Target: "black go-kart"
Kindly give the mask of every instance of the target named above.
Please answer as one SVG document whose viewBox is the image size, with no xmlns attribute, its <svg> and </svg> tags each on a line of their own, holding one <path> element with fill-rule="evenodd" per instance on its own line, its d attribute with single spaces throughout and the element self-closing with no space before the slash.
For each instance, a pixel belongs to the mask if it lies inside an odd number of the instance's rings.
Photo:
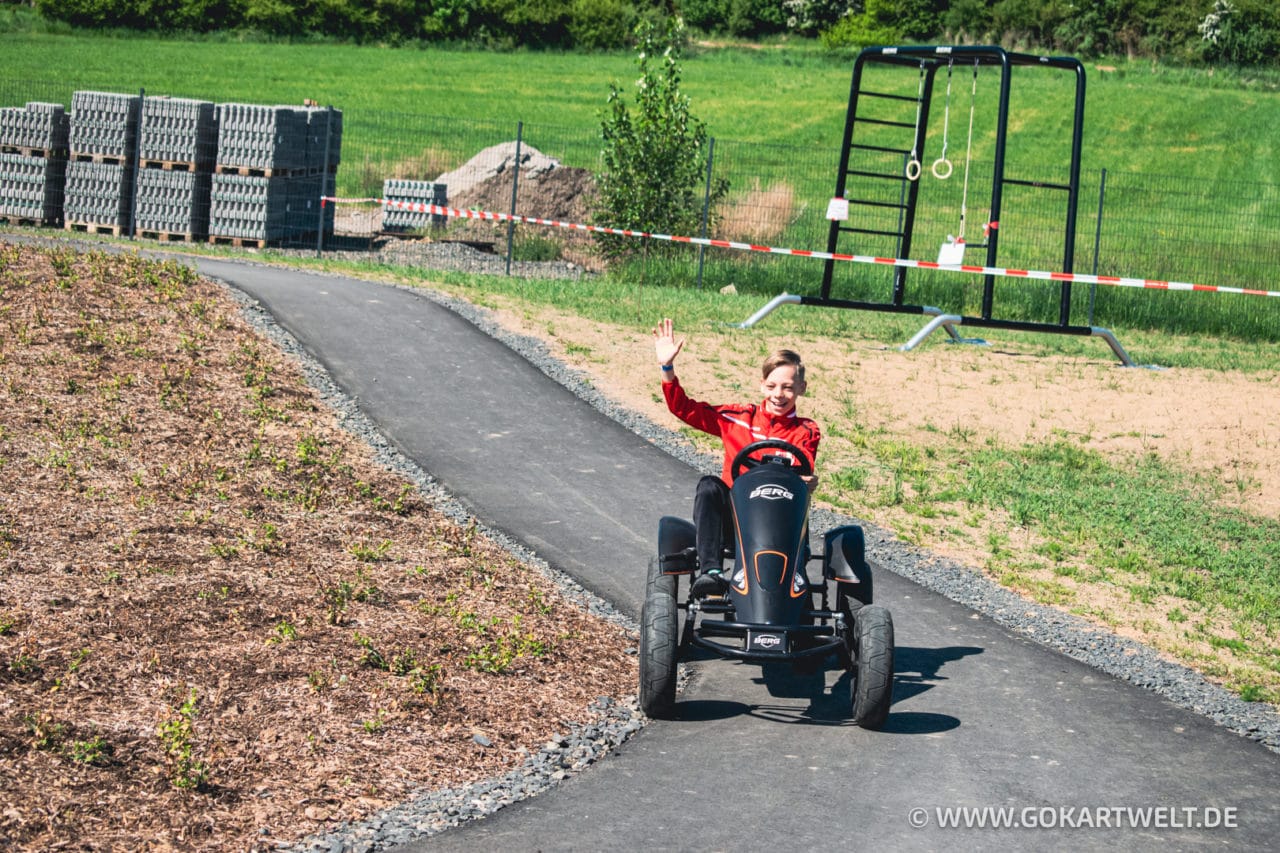
<svg viewBox="0 0 1280 853">
<path fill-rule="evenodd" d="M 890 611 L 873 603 L 873 577 L 865 558 L 863 531 L 856 525 L 840 526 L 825 533 L 823 554 L 810 553 L 808 523 L 810 495 L 802 476 L 813 473 L 805 453 L 785 441 L 773 439 L 747 445 L 732 461 L 731 513 L 735 521 L 735 539 L 724 555 L 733 559 L 727 595 L 697 599 L 689 589 L 681 601 L 679 577 L 692 578 L 698 570 L 693 522 L 666 515 L 659 522 L 658 555 L 650 563 L 642 612 L 639 654 L 639 701 L 647 715 L 660 718 L 674 715 L 678 664 L 695 646 L 725 658 L 758 663 L 790 662 L 799 667 L 821 668 L 832 654 L 852 678 L 850 714 L 855 725 L 875 730 L 885 723 L 891 702 L 894 671 L 894 633 Z M 805 569 L 810 561 L 821 561 L 821 584 L 811 583 Z M 797 466 L 784 454 L 753 456 L 768 449 L 782 451 L 801 463 Z"/>
</svg>

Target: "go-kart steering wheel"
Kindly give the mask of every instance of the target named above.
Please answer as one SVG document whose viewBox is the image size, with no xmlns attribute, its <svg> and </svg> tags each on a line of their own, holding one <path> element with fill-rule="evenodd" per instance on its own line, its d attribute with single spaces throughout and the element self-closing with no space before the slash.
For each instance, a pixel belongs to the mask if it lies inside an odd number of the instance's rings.
<svg viewBox="0 0 1280 853">
<path fill-rule="evenodd" d="M 738 452 L 730 464 L 729 470 L 731 479 L 736 480 L 744 470 L 754 468 L 764 464 L 765 460 L 757 459 L 750 455 L 756 452 L 767 449 L 783 450 L 792 455 L 798 462 L 799 473 L 803 476 L 813 475 L 812 463 L 806 453 L 797 446 L 780 439 L 768 439 L 751 443 Z"/>
</svg>

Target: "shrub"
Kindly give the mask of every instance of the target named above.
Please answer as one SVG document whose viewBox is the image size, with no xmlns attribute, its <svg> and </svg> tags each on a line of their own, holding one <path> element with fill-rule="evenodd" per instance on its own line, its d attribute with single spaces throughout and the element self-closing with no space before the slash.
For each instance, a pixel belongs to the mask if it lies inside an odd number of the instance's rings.
<svg viewBox="0 0 1280 853">
<path fill-rule="evenodd" d="M 596 210 L 598 221 L 610 226 L 652 232 L 690 235 L 699 233 L 704 209 L 703 189 L 709 141 L 704 123 L 691 114 L 689 97 L 680 94 L 680 51 L 684 36 L 682 20 L 672 17 L 659 24 L 646 21 L 637 26 L 639 76 L 634 114 L 616 83 L 611 85 L 607 111 L 602 115 L 603 172 L 598 181 L 599 201 Z M 605 257 L 614 258 L 632 253 L 639 244 L 646 252 L 654 250 L 646 239 L 641 245 L 632 239 L 610 235 L 597 235 Z M 719 180 L 712 186 L 709 201 L 712 206 L 728 191 L 727 181 Z"/>
<path fill-rule="evenodd" d="M 602 50 L 626 47 L 639 15 L 634 5 L 626 0 L 574 0 L 568 30 L 573 46 L 590 50 Z"/>
</svg>

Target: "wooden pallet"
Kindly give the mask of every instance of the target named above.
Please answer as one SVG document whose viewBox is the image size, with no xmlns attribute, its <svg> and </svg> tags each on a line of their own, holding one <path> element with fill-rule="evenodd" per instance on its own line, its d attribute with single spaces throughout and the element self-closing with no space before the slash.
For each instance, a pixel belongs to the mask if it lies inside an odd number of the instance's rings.
<svg viewBox="0 0 1280 853">
<path fill-rule="evenodd" d="M 194 242 L 198 239 L 195 234 L 188 232 L 173 232 L 146 230 L 142 230 L 138 232 L 140 237 L 161 242 Z"/>
<path fill-rule="evenodd" d="M 254 248 L 261 249 L 266 247 L 268 241 L 264 239 L 212 235 L 207 238 L 210 245 L 224 245 L 233 246 L 239 248 Z"/>
<path fill-rule="evenodd" d="M 145 159 L 140 161 L 141 168 L 147 169 L 182 172 L 192 172 L 197 170 L 196 163 L 189 161 L 175 161 L 163 160 Z"/>
<path fill-rule="evenodd" d="M 126 158 L 120 156 L 103 154 L 78 152 L 72 152 L 69 159 L 73 162 L 89 162 L 110 165 L 126 165 Z"/>
<path fill-rule="evenodd" d="M 256 167 L 219 164 L 214 167 L 215 174 L 234 175 L 253 177 L 293 177 L 304 176 L 308 173 L 306 169 L 260 168 Z"/>
<path fill-rule="evenodd" d="M 0 147 L 0 153 L 9 154 L 14 154 L 22 156 L 45 159 L 51 159 L 59 152 L 55 149 L 51 149 L 39 147 L 35 147 L 4 145 Z M 60 152 L 65 156 L 65 148 Z"/>
<path fill-rule="evenodd" d="M 96 223 L 77 222 L 69 221 L 64 226 L 65 230 L 93 234 L 102 234 L 114 236 L 121 236 L 125 233 L 122 225 L 111 225 Z"/>
<path fill-rule="evenodd" d="M 12 225 L 32 227 L 31 226 L 39 227 L 44 224 L 43 218 L 37 218 L 0 214 L 0 222 Z"/>
</svg>

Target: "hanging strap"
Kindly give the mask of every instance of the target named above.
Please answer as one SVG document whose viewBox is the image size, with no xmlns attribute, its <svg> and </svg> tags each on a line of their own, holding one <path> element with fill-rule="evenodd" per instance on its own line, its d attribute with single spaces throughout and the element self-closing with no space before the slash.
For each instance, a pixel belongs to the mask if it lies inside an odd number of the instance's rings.
<svg viewBox="0 0 1280 853">
<path fill-rule="evenodd" d="M 959 241 L 963 241 L 965 234 L 965 224 L 967 209 L 967 195 L 969 183 L 970 166 L 972 155 L 972 142 L 974 119 L 976 108 L 976 87 L 978 76 L 978 63 L 975 59 L 973 69 L 973 75 L 968 133 L 966 148 L 966 155 L 958 237 Z"/>
<path fill-rule="evenodd" d="M 910 181 L 916 181 L 921 175 L 921 164 L 918 158 L 917 148 L 920 130 L 925 79 L 925 64 L 922 60 L 920 64 L 920 72 L 917 97 L 917 112 L 913 134 L 912 147 L 905 169 L 905 177 Z"/>
<path fill-rule="evenodd" d="M 946 103 L 944 113 L 944 132 L 941 155 L 932 165 L 932 170 L 935 177 L 941 180 L 949 178 L 952 172 L 952 164 L 947 158 L 947 154 L 949 130 L 949 119 L 953 61 L 948 60 Z"/>
</svg>

